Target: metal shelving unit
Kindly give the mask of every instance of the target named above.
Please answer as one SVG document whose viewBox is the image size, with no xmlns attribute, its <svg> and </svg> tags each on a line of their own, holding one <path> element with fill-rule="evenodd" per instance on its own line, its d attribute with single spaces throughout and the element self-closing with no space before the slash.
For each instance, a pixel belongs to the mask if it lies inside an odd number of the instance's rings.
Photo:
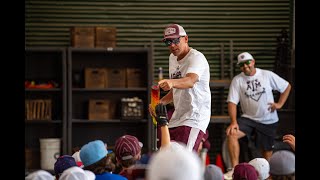
<svg viewBox="0 0 320 180">
<path fill-rule="evenodd" d="M 40 169 L 40 138 L 57 138 L 61 139 L 61 147 L 60 153 L 64 155 L 67 151 L 67 115 L 66 111 L 67 107 L 67 100 L 66 96 L 67 92 L 66 69 L 66 52 L 65 48 L 37 47 L 25 48 L 25 80 L 28 81 L 40 82 L 53 81 L 57 83 L 58 87 L 45 89 L 46 88 L 25 88 L 25 97 L 26 103 L 31 100 L 39 100 L 48 99 L 51 101 L 50 108 L 51 113 L 48 119 L 43 116 L 38 114 L 42 113 L 39 108 L 40 105 L 34 106 L 25 105 L 25 167 L 27 171 L 34 169 Z"/>
<path fill-rule="evenodd" d="M 113 147 L 116 139 L 125 134 L 130 134 L 138 137 L 141 142 L 143 142 L 145 151 L 151 151 L 151 139 L 152 123 L 149 116 L 148 105 L 150 102 L 150 90 L 153 75 L 152 68 L 153 64 L 150 48 L 115 48 L 111 49 L 99 48 L 76 48 L 70 47 L 68 50 L 68 153 L 71 154 L 74 150 L 80 147 L 89 141 L 96 139 L 100 139 L 107 143 L 109 147 Z M 111 69 L 124 68 L 137 68 L 141 70 L 143 86 L 139 87 L 123 87 L 85 88 L 85 75 L 84 71 L 86 67 L 97 68 L 107 68 Z M 88 115 L 88 101 L 91 99 L 107 99 L 112 101 L 112 105 L 116 108 L 114 117 L 102 120 L 89 120 Z M 121 98 L 128 97 L 136 97 L 143 100 L 143 118 L 137 119 L 122 119 L 120 110 Z M 80 85 L 74 86 L 75 74 L 80 75 Z"/>
</svg>

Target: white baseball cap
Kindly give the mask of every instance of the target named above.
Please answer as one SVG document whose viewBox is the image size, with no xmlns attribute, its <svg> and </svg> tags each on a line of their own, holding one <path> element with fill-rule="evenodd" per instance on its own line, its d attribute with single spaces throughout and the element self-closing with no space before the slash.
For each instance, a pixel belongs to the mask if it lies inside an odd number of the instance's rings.
<svg viewBox="0 0 320 180">
<path fill-rule="evenodd" d="M 88 170 L 83 170 L 82 168 L 75 166 L 70 168 L 69 168 L 64 171 L 63 172 L 59 179 L 60 180 L 94 180 L 95 178 L 95 174 L 92 172 Z"/>
<path fill-rule="evenodd" d="M 252 60 L 254 59 L 252 55 L 251 54 L 247 52 L 244 52 L 238 55 L 238 60 L 237 64 L 238 64 L 245 61 Z"/>
<path fill-rule="evenodd" d="M 256 158 L 249 161 L 249 165 L 250 164 L 255 168 L 258 173 L 259 177 L 257 178 L 260 180 L 264 180 L 268 178 L 269 176 L 270 166 L 268 161 L 264 158 Z"/>
<path fill-rule="evenodd" d="M 201 160 L 197 154 L 193 151 L 189 151 L 186 147 L 183 148 L 181 147 L 177 149 L 168 146 L 163 148 L 157 152 L 153 154 L 150 160 L 149 167 L 147 173 L 147 179 L 157 180 L 168 179 L 186 179 L 199 180 L 203 180 L 204 172 L 204 167 L 201 162 Z"/>
<path fill-rule="evenodd" d="M 31 173 L 26 177 L 25 176 L 25 180 L 53 180 L 55 179 L 53 175 L 47 171 L 43 170 L 38 170 L 36 171 L 35 171 Z"/>
</svg>

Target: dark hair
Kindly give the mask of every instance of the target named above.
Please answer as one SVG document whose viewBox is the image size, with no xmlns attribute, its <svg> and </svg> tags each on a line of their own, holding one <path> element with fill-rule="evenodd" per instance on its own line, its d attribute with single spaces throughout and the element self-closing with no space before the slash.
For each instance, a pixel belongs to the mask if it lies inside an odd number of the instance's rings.
<svg viewBox="0 0 320 180">
<path fill-rule="evenodd" d="M 110 162 L 107 158 L 107 156 L 104 157 L 100 160 L 95 163 L 84 167 L 84 168 L 82 169 L 91 171 L 95 174 L 100 174 L 106 172 L 111 172 L 112 170 L 112 165 L 108 162 Z"/>
<path fill-rule="evenodd" d="M 272 179 L 273 180 L 295 180 L 295 173 L 288 175 L 271 175 Z"/>
<path fill-rule="evenodd" d="M 139 153 L 132 158 L 127 160 L 119 160 L 118 158 L 118 163 L 122 165 L 120 166 L 127 168 L 131 166 L 136 164 L 139 159 L 140 161 L 141 157 L 141 152 L 142 154 L 141 150 Z"/>
<path fill-rule="evenodd" d="M 128 160 L 121 160 L 120 165 L 121 163 L 122 167 L 126 167 L 127 168 L 135 164 L 136 164 L 137 160 L 136 158 L 132 158 Z"/>
</svg>

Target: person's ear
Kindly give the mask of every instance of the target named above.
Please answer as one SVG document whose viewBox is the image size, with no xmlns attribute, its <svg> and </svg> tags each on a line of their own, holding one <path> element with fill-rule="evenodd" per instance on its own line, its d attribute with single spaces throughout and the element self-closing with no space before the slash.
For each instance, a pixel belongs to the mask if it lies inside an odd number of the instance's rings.
<svg viewBox="0 0 320 180">
<path fill-rule="evenodd" d="M 139 153 L 138 158 L 138 160 L 140 160 L 142 156 L 141 157 L 141 153 Z"/>
<path fill-rule="evenodd" d="M 116 156 L 116 162 L 120 164 L 121 162 Z"/>
</svg>

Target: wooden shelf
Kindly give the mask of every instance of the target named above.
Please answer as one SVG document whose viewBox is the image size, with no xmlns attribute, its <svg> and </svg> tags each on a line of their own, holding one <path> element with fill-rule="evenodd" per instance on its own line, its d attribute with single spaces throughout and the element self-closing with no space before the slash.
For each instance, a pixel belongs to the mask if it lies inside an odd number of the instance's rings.
<svg viewBox="0 0 320 180">
<path fill-rule="evenodd" d="M 102 91 L 100 92 L 109 91 L 147 91 L 147 88 L 142 87 L 140 88 L 102 88 L 104 89 L 98 88 L 74 88 L 71 90 L 75 91 L 84 92 L 88 92 L 93 91 L 91 92 Z"/>
<path fill-rule="evenodd" d="M 25 123 L 28 124 L 57 124 L 62 123 L 62 120 L 25 120 Z"/>
<path fill-rule="evenodd" d="M 231 81 L 230 79 L 223 79 L 219 80 L 211 80 L 210 83 L 210 87 L 220 87 L 229 88 Z"/>
<path fill-rule="evenodd" d="M 230 123 L 230 117 L 226 115 L 221 115 L 217 116 L 211 116 L 210 123 Z"/>
<path fill-rule="evenodd" d="M 136 119 L 128 120 L 116 119 L 100 120 L 96 120 L 80 119 L 74 119 L 73 118 L 72 123 L 144 123 L 148 121 L 145 119 Z"/>
<path fill-rule="evenodd" d="M 63 89 L 61 88 L 55 88 L 45 89 L 37 88 L 39 89 L 35 88 L 25 88 L 25 91 L 36 92 L 49 92 L 60 91 Z"/>
</svg>

